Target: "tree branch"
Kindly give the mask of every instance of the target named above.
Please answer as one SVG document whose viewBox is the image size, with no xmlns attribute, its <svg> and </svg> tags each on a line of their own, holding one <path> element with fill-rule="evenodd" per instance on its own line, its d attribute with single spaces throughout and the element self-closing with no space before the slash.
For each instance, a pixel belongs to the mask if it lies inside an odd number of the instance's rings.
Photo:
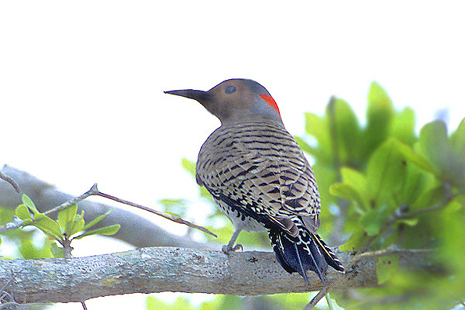
<svg viewBox="0 0 465 310">
<path fill-rule="evenodd" d="M 6 283 L 14 278 L 5 289 L 19 303 L 80 302 L 93 298 L 105 296 L 138 293 L 177 292 L 246 295 L 255 295 L 315 291 L 324 289 L 316 274 L 309 273 L 310 284 L 306 286 L 301 276 L 296 273 L 288 274 L 276 261 L 274 252 L 246 252 L 225 254 L 220 251 L 186 249 L 188 248 L 145 248 L 136 250 L 111 254 L 67 259 L 0 260 L 0 283 Z M 373 287 L 377 285 L 375 257 L 362 257 L 345 275 L 330 269 L 327 275 L 328 282 L 332 290 L 342 291 L 350 288 Z M 401 262 L 412 260 L 419 263 L 430 264 L 428 253 L 416 253 L 401 254 Z M 354 258 L 352 253 L 342 252 L 335 249 L 336 254 L 346 263 Z"/>
<path fill-rule="evenodd" d="M 305 306 L 303 310 L 308 310 L 313 309 L 324 296 L 328 293 L 329 289 L 329 287 L 325 288 L 322 289 L 322 290 L 318 292 L 318 294 L 314 296 L 310 302 Z"/>
<path fill-rule="evenodd" d="M 7 175 L 5 175 L 1 170 L 0 173 L 0 179 L 1 179 L 9 183 L 14 189 L 17 193 L 20 193 L 20 190 L 18 185 L 12 178 Z"/>
<path fill-rule="evenodd" d="M 121 224 L 121 228 L 118 233 L 110 237 L 124 241 L 136 247 L 171 246 L 202 248 L 220 248 L 219 245 L 206 244 L 193 241 L 189 236 L 180 236 L 174 235 L 159 227 L 148 219 L 148 216 L 144 217 L 120 208 L 115 208 L 107 204 L 99 203 L 90 200 L 86 200 L 78 203 L 78 208 L 85 211 L 85 222 L 89 221 L 113 208 L 113 211 L 94 227 L 98 228 L 115 224 Z M 21 202 L 21 195 L 25 194 L 30 197 L 40 212 L 45 212 L 76 198 L 66 193 L 59 191 L 56 187 L 33 176 L 23 171 L 5 165 L 1 171 L 5 175 L 14 180 L 20 190 L 20 194 L 8 183 L 4 182 L 0 182 L 0 206 L 11 209 L 15 209 Z M 17 225 L 21 220 L 18 218 L 8 225 Z"/>
</svg>

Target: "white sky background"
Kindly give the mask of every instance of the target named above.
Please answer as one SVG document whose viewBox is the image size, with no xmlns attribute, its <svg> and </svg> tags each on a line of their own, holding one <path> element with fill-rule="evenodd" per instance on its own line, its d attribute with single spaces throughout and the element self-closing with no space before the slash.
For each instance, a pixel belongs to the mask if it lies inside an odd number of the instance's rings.
<svg viewBox="0 0 465 310">
<path fill-rule="evenodd" d="M 438 109 L 449 109 L 450 128 L 454 129 L 465 115 L 464 89 L 465 85 L 465 5 L 462 1 L 422 2 L 391 1 L 380 4 L 373 1 L 359 2 L 261 1 L 1 1 L 0 6 L 0 120 L 1 127 L 0 162 L 28 172 L 74 195 L 79 195 L 97 181 L 102 191 L 151 206 L 162 197 L 196 197 L 197 191 L 192 178 L 179 166 L 182 156 L 194 160 L 202 143 L 220 123 L 195 101 L 164 95 L 163 90 L 190 88 L 207 90 L 223 80 L 234 77 L 251 78 L 265 86 L 277 101 L 287 128 L 293 134 L 302 134 L 304 129 L 303 111 L 322 114 L 330 96 L 335 95 L 348 101 L 363 118 L 368 87 L 374 79 L 386 89 L 398 110 L 409 105 L 417 112 L 419 126 L 433 119 Z"/>
</svg>

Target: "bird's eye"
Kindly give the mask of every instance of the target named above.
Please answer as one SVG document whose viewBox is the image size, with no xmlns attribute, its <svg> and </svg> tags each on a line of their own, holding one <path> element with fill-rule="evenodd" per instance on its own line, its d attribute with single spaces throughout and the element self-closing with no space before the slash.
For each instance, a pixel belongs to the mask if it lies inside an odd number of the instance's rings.
<svg viewBox="0 0 465 310">
<path fill-rule="evenodd" d="M 230 85 L 226 87 L 224 92 L 227 94 L 231 94 L 235 92 L 236 91 L 236 87 L 232 85 Z"/>
</svg>

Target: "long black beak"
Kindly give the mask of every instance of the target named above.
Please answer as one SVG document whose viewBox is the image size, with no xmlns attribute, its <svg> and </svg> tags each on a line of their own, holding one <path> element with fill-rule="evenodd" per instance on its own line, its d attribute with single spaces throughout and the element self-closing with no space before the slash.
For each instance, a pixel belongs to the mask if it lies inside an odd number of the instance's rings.
<svg viewBox="0 0 465 310">
<path fill-rule="evenodd" d="M 178 90 L 164 91 L 165 94 L 168 94 L 175 95 L 196 100 L 200 102 L 211 100 L 214 96 L 213 94 L 205 91 L 195 90 L 190 89 L 187 89 L 183 90 Z"/>
</svg>

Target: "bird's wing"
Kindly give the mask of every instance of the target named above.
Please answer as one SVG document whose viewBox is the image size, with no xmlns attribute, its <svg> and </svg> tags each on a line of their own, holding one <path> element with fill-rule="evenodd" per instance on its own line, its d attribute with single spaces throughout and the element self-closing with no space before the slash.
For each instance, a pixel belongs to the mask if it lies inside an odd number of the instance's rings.
<svg viewBox="0 0 465 310">
<path fill-rule="evenodd" d="M 275 143 L 270 144 L 268 149 L 249 149 L 245 148 L 240 159 L 235 161 L 242 169 L 242 171 L 249 171 L 252 167 L 252 176 L 243 180 L 246 186 L 250 188 L 274 211 L 276 219 L 292 229 L 291 235 L 294 235 L 297 231 L 290 218 L 297 216 L 301 218 L 305 225 L 311 232 L 315 232 L 319 226 L 319 222 L 318 215 L 321 209 L 318 190 L 314 175 L 309 164 L 293 139 L 294 143 L 288 141 L 282 145 Z"/>
</svg>

